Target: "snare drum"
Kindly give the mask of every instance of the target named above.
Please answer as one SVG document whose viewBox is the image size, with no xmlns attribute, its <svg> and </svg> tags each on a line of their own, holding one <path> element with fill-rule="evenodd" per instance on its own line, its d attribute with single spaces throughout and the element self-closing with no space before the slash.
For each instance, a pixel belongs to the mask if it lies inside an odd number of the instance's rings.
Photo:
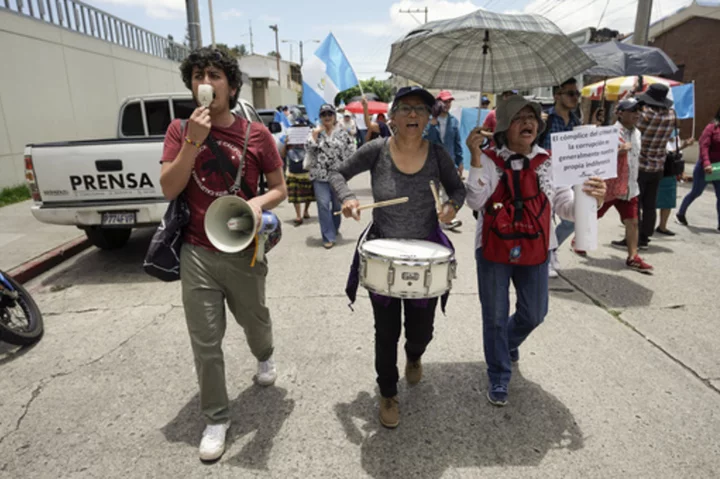
<svg viewBox="0 0 720 479">
<path fill-rule="evenodd" d="M 387 239 L 376 239 L 363 242 L 359 248 L 360 264 L 360 284 L 371 292 L 390 297 L 407 299 L 439 297 L 451 289 L 452 281 L 456 276 L 456 264 L 452 250 L 440 244 L 419 240 Z"/>
</svg>

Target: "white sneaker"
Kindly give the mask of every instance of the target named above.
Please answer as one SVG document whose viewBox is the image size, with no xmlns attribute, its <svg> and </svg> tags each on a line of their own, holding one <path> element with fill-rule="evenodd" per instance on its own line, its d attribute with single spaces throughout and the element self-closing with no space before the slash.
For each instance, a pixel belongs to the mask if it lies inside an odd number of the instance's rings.
<svg viewBox="0 0 720 479">
<path fill-rule="evenodd" d="M 258 362 L 258 367 L 256 377 L 255 377 L 258 384 L 262 386 L 270 386 L 274 384 L 276 380 L 277 376 L 276 368 L 274 360 L 272 356 L 267 360 L 262 362 Z"/>
<path fill-rule="evenodd" d="M 558 278 L 559 276 L 558 271 L 556 271 L 560 269 L 560 264 L 556 252 L 549 251 L 550 259 L 548 266 L 548 274 L 549 278 Z"/>
<path fill-rule="evenodd" d="M 223 454 L 225 450 L 225 445 L 226 433 L 230 426 L 230 421 L 223 424 L 213 425 L 207 425 L 203 433 L 202 439 L 199 448 L 199 455 L 201 460 L 206 461 L 213 461 L 219 459 Z"/>
</svg>

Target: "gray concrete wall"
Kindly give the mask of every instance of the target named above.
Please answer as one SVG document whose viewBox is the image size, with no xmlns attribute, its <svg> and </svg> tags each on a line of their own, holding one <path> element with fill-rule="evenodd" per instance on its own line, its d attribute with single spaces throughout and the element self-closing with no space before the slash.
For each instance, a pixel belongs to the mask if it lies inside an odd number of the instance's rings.
<svg viewBox="0 0 720 479">
<path fill-rule="evenodd" d="M 53 141 L 115 137 L 118 108 L 125 97 L 140 94 L 185 91 L 179 75 L 177 63 L 132 50 L 7 11 L 0 10 L 0 124 L 0 188 L 22 183 L 24 179 L 23 152 L 26 144 Z"/>
</svg>

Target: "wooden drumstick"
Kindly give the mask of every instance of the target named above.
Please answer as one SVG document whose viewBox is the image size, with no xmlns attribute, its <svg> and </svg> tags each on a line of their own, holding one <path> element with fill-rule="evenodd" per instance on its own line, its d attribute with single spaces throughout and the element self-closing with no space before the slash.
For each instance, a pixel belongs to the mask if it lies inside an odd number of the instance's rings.
<svg viewBox="0 0 720 479">
<path fill-rule="evenodd" d="M 393 199 L 374 203 L 358 207 L 354 211 L 360 211 L 373 208 L 378 208 L 400 204 L 405 203 L 409 201 L 409 197 L 401 197 Z M 333 212 L 335 216 L 342 214 L 342 211 Z"/>
<path fill-rule="evenodd" d="M 442 207 L 437 189 L 433 180 L 430 180 L 430 187 L 435 200 L 437 214 L 440 215 L 442 210 Z"/>
</svg>

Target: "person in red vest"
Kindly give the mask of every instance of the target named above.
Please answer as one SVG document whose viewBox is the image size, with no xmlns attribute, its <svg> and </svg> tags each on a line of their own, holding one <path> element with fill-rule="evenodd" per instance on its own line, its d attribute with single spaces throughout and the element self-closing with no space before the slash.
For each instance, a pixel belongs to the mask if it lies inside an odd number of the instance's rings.
<svg viewBox="0 0 720 479">
<path fill-rule="evenodd" d="M 554 187 L 550 158 L 547 151 L 537 145 L 538 134 L 544 129 L 540 105 L 517 95 L 513 95 L 497 104 L 497 125 L 494 136 L 495 148 L 480 150 L 484 138 L 478 127 L 470 134 L 467 141 L 471 154 L 471 168 L 466 184 L 468 205 L 479 212 L 476 231 L 476 257 L 479 292 L 482 310 L 484 351 L 489 381 L 487 399 L 492 405 L 503 406 L 507 404 L 512 362 L 519 361 L 519 347 L 528 336 L 544 319 L 548 311 L 549 291 L 548 266 L 550 249 L 556 241 L 550 218 L 552 210 L 563 219 L 574 220 L 574 193 L 570 187 L 558 188 Z M 599 207 L 603 205 L 606 187 L 603 179 L 592 177 L 585 182 L 583 190 L 597 200 Z M 517 295 L 516 312 L 510 316 L 510 282 L 515 286 Z"/>
</svg>

